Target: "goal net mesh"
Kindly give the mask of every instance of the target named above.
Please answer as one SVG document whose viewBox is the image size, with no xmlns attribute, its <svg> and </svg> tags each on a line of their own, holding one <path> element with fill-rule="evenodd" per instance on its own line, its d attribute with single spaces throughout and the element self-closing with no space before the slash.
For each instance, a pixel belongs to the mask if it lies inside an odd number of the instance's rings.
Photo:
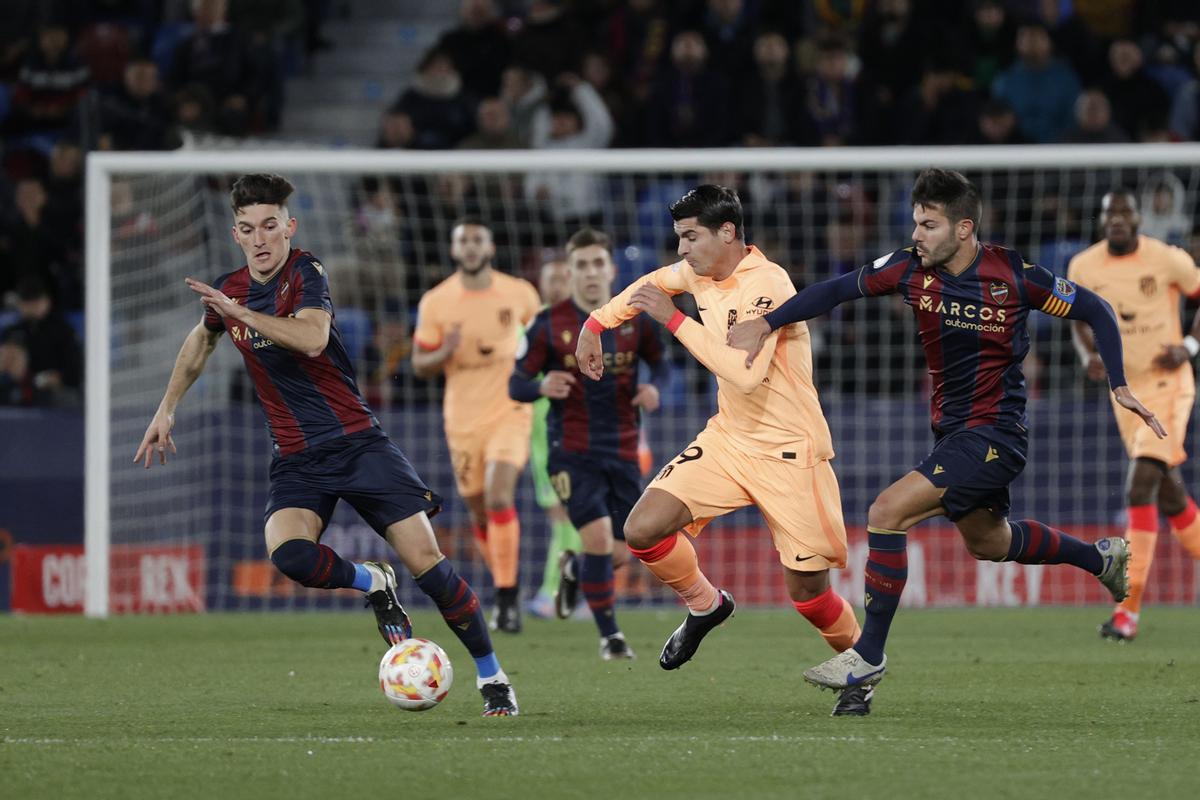
<svg viewBox="0 0 1200 800">
<path fill-rule="evenodd" d="M 567 237 L 584 222 L 601 227 L 614 237 L 619 288 L 642 273 L 677 259 L 667 205 L 699 182 L 737 187 L 745 207 L 747 239 L 788 270 L 798 287 L 842 273 L 910 242 L 913 169 L 692 171 L 664 165 L 654 172 L 623 170 L 596 173 L 375 171 L 353 174 L 324 172 L 316 152 L 312 169 L 287 172 L 297 189 L 290 207 L 300 226 L 293 242 L 320 258 L 330 277 L 337 325 L 355 364 L 360 386 L 391 436 L 447 504 L 433 522 L 443 549 L 489 602 L 491 583 L 472 545 L 468 515 L 454 488 L 441 422 L 441 381 L 416 379 L 408 362 L 418 299 L 454 269 L 448 253 L 451 226 L 461 215 L 481 216 L 494 229 L 498 268 L 534 281 L 541 262 L 560 256 Z M 173 436 L 179 448 L 166 467 L 144 471 L 131 457 L 161 396 L 182 339 L 201 317 L 202 307 L 182 281 L 188 275 L 208 281 L 244 262 L 230 234 L 229 173 L 114 174 L 111 193 L 110 607 L 115 610 L 349 607 L 363 602 L 356 593 L 303 590 L 275 572 L 266 558 L 262 529 L 271 448 L 263 417 L 239 355 L 223 340 L 180 407 Z M 839 592 L 861 603 L 866 511 L 877 493 L 916 464 L 929 451 L 928 381 L 911 313 L 896 297 L 858 301 L 811 323 L 818 388 L 831 427 L 851 552 L 850 568 L 833 576 Z M 1089 540 L 1123 532 L 1123 478 L 1127 463 L 1103 386 L 1087 383 L 1072 352 L 1069 323 L 1034 313 L 1029 330 L 1035 342 L 1026 366 L 1031 424 L 1029 465 L 1013 488 L 1013 517 L 1034 517 Z M 965 168 L 985 197 L 981 238 L 1017 249 L 1027 259 L 1064 275 L 1070 257 L 1097 239 L 1099 199 L 1112 186 L 1132 187 L 1143 199 L 1143 232 L 1189 248 L 1200 180 L 1200 167 Z M 910 576 L 904 600 L 909 605 L 1102 603 L 1106 597 L 1094 580 L 1070 568 L 975 562 L 943 519 L 915 528 L 909 544 Z M 779 562 L 761 518 L 752 508 L 713 522 L 696 541 L 702 565 L 711 578 L 747 604 L 777 604 L 786 600 Z M 662 392 L 663 408 L 644 421 L 655 470 L 685 446 L 715 410 L 715 379 L 676 342 L 668 342 L 673 377 Z M 518 488 L 523 595 L 541 583 L 549 527 L 526 472 Z M 1171 535 L 1162 535 L 1150 583 L 1148 602 L 1194 603 L 1194 564 Z M 344 503 L 326 531 L 324 541 L 351 560 L 389 558 L 390 550 Z M 671 601 L 637 562 L 619 577 L 619 597 L 628 604 Z M 402 581 L 402 600 L 420 606 L 426 601 L 411 581 Z"/>
</svg>

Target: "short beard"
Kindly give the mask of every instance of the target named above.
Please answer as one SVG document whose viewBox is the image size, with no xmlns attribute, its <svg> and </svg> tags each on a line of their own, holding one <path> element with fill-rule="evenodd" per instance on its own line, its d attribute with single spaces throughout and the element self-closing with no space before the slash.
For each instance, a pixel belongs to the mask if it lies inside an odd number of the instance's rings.
<svg viewBox="0 0 1200 800">
<path fill-rule="evenodd" d="M 465 262 L 460 261 L 458 265 L 460 270 L 465 274 L 469 276 L 475 276 L 491 265 L 491 258 L 483 258 L 475 269 L 471 269 L 466 266 Z"/>
</svg>

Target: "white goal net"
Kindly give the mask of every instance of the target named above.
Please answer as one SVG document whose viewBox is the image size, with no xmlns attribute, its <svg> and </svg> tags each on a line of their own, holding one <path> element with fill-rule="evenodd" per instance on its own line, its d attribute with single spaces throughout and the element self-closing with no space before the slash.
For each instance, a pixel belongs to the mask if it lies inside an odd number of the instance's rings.
<svg viewBox="0 0 1200 800">
<path fill-rule="evenodd" d="M 464 214 L 483 217 L 495 231 L 500 269 L 531 279 L 583 221 L 602 227 L 614 238 L 620 285 L 676 257 L 667 205 L 699 182 L 737 187 L 745 206 L 747 237 L 803 285 L 852 269 L 910 241 L 909 193 L 916 171 L 930 165 L 958 167 L 981 187 L 986 205 L 981 235 L 1063 275 L 1069 257 L 1097 239 L 1099 198 L 1111 187 L 1127 186 L 1143 197 L 1144 232 L 1190 248 L 1200 186 L 1200 147 L 1182 145 L 1110 148 L 972 148 L 674 152 L 432 153 L 321 151 L 91 154 L 88 171 L 88 410 L 87 497 L 88 613 L 217 609 L 327 608 L 362 602 L 354 593 L 299 589 L 272 569 L 261 538 L 271 443 L 239 355 L 224 341 L 180 407 L 174 435 L 179 451 L 165 468 L 141 469 L 131 458 L 164 389 L 176 352 L 202 311 L 184 276 L 209 280 L 243 263 L 230 232 L 229 185 L 241 172 L 280 172 L 298 187 L 290 207 L 299 224 L 295 245 L 314 253 L 329 270 L 337 324 L 356 366 L 360 386 L 388 431 L 447 505 L 434 522 L 444 549 L 487 601 L 492 593 L 485 571 L 473 552 L 466 509 L 456 495 L 442 434 L 440 382 L 416 379 L 408 362 L 419 296 L 453 270 L 447 253 L 452 222 Z M 928 384 L 910 312 L 894 299 L 861 300 L 813 323 L 817 383 L 832 432 L 853 560 L 834 582 L 842 593 L 860 603 L 866 511 L 875 495 L 929 452 Z M 1033 348 L 1027 367 L 1032 428 L 1029 465 L 1013 490 L 1013 516 L 1030 516 L 1088 539 L 1122 532 L 1124 457 L 1103 387 L 1086 383 L 1071 350 L 1068 322 L 1033 314 Z M 1075 570 L 974 562 L 947 524 L 934 520 L 910 537 L 910 576 L 904 600 L 913 605 L 1101 603 L 1103 592 Z M 715 583 L 731 588 L 741 603 L 776 604 L 786 599 L 777 559 L 757 513 L 746 510 L 711 525 L 697 542 L 702 564 Z M 676 343 L 669 344 L 673 376 L 646 428 L 655 466 L 667 461 L 699 431 L 714 408 L 714 379 Z M 1147 601 L 1192 604 L 1196 597 L 1194 565 L 1172 537 L 1163 535 Z M 526 475 L 517 495 L 522 532 L 521 583 L 527 596 L 540 582 L 549 528 Z M 325 542 L 352 560 L 387 557 L 384 543 L 343 503 L 326 534 Z M 619 597 L 632 604 L 663 601 L 658 584 L 634 567 L 621 580 Z M 401 598 L 420 606 L 425 598 L 407 581 Z"/>
</svg>

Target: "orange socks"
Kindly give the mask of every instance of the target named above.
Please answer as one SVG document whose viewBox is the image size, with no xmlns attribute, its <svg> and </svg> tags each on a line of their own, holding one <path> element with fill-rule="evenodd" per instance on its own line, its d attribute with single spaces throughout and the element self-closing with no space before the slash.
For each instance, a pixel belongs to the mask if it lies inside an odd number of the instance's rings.
<svg viewBox="0 0 1200 800">
<path fill-rule="evenodd" d="M 830 587 L 825 592 L 807 601 L 793 601 L 796 610 L 808 620 L 818 630 L 829 645 L 837 652 L 842 652 L 853 646 L 862 632 L 851 605 Z"/>
<path fill-rule="evenodd" d="M 1128 569 L 1129 595 L 1117 606 L 1134 615 L 1139 613 L 1142 600 L 1154 556 L 1155 547 L 1158 535 L 1158 512 L 1156 505 L 1142 505 L 1127 508 L 1128 526 L 1126 533 L 1130 554 Z"/>
<path fill-rule="evenodd" d="M 509 588 L 517 586 L 520 536 L 520 527 L 515 508 L 511 507 L 496 511 L 487 511 L 488 522 L 486 535 L 487 551 L 490 556 L 488 563 L 493 576 L 494 585 L 498 588 Z"/>
<path fill-rule="evenodd" d="M 1191 556 L 1196 559 L 1200 559 L 1200 515 L 1193 499 L 1189 496 L 1187 506 L 1183 512 L 1169 518 L 1172 532 Z"/>
<path fill-rule="evenodd" d="M 673 537 L 667 537 L 652 547 L 640 550 L 630 547 L 631 553 L 645 564 L 649 570 L 665 584 L 671 587 L 686 604 L 691 612 L 697 614 L 709 613 L 717 607 L 720 597 L 716 589 L 700 570 L 696 553 L 687 536 L 680 531 Z"/>
</svg>

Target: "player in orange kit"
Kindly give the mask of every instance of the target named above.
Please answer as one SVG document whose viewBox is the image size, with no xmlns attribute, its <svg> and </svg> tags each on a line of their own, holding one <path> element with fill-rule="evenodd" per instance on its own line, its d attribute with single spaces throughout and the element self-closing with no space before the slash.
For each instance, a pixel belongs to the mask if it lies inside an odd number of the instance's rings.
<svg viewBox="0 0 1200 800">
<path fill-rule="evenodd" d="M 515 634 L 521 630 L 518 573 L 520 529 L 514 502 L 516 482 L 529 456 L 531 407 L 508 398 L 508 382 L 524 327 L 538 314 L 541 304 L 537 291 L 529 282 L 497 271 L 492 266 L 495 247 L 490 229 L 479 219 L 463 219 L 453 227 L 451 255 L 457 266 L 455 273 L 430 290 L 420 299 L 412 362 L 415 374 L 422 377 L 445 373 L 444 426 L 458 490 L 470 510 L 476 538 L 493 577 L 497 592 L 491 628 Z"/>
<path fill-rule="evenodd" d="M 1130 641 L 1137 633 L 1141 604 L 1158 536 L 1160 512 L 1168 518 L 1173 532 L 1192 556 L 1200 559 L 1200 515 L 1183 482 L 1179 467 L 1186 459 L 1184 444 L 1195 396 L 1195 379 L 1190 360 L 1200 351 L 1200 312 L 1194 317 L 1188 337 L 1182 335 L 1179 312 L 1181 296 L 1200 297 L 1200 271 L 1186 251 L 1138 233 L 1140 218 L 1136 197 L 1125 188 L 1106 193 L 1100 205 L 1104 239 L 1075 256 L 1068 267 L 1068 279 L 1102 296 L 1117 312 L 1124 352 L 1124 366 L 1131 389 L 1162 422 L 1168 433 L 1166 440 L 1155 437 L 1137 415 L 1126 412 L 1114 403 L 1114 413 L 1130 462 L 1126 480 L 1127 522 L 1126 538 L 1130 548 L 1129 595 L 1115 609 L 1111 618 L 1099 627 L 1102 637 Z M 1075 347 L 1090 379 L 1100 381 L 1107 377 L 1089 327 L 1077 321 L 1072 327 Z"/>
<path fill-rule="evenodd" d="M 814 385 L 809 333 L 805 324 L 792 325 L 771 336 L 751 370 L 745 369 L 741 353 L 725 346 L 725 331 L 739 319 L 762 315 L 796 293 L 786 272 L 744 241 L 741 203 L 735 192 L 722 186 L 701 185 L 670 206 L 681 260 L 639 278 L 611 301 L 592 312 L 579 336 L 576 355 L 580 371 L 595 380 L 604 373 L 600 334 L 643 312 L 665 325 L 691 353 L 718 377 L 718 412 L 694 441 L 656 475 L 631 512 L 624 527 L 628 549 L 686 602 L 690 613 L 664 644 L 659 666 L 675 670 L 693 657 L 703 637 L 734 613 L 734 597 L 715 587 L 701 571 L 694 548 L 684 532 L 696 537 L 711 519 L 752 504 L 762 512 L 783 565 L 786 586 L 796 608 L 838 652 L 850 647 L 860 634 L 852 607 L 830 587 L 828 569 L 845 567 L 847 549 L 838 484 L 829 462 L 835 453 Z M 871 687 L 849 687 L 833 713 L 868 714 Z M 689 291 L 698 303 L 700 323 L 677 311 L 669 296 Z"/>
</svg>

